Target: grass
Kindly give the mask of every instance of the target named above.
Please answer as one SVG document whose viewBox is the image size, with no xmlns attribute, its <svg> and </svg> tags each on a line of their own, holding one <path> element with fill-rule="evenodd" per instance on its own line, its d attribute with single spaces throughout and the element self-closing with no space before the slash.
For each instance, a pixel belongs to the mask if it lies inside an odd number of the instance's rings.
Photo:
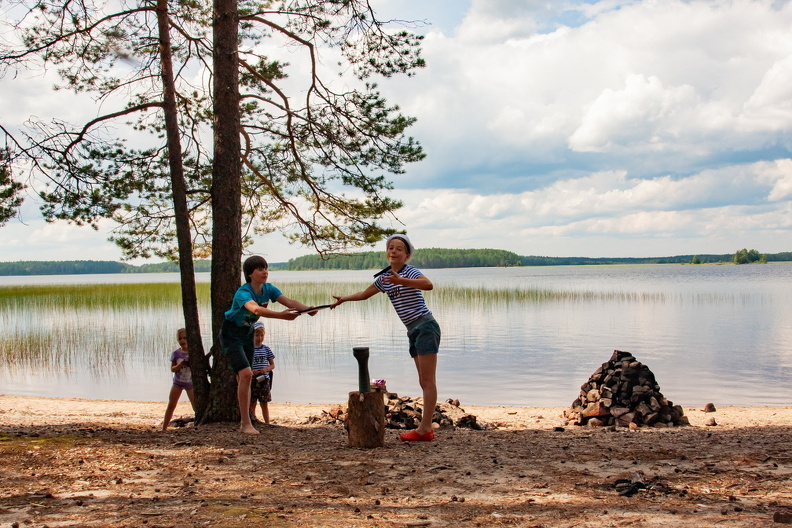
<svg viewBox="0 0 792 528">
<path fill-rule="evenodd" d="M 0 313 L 16 308 L 26 310 L 42 308 L 50 309 L 67 308 L 93 309 L 150 308 L 174 306 L 181 306 L 181 291 L 179 283 L 155 283 L 153 284 L 106 284 L 82 285 L 13 286 L 0 287 Z M 365 288 L 366 284 L 356 285 L 348 283 L 306 282 L 302 283 L 289 283 L 279 289 L 288 297 L 299 300 L 306 304 L 326 304 L 333 301 L 332 294 L 345 294 Z M 210 284 L 199 282 L 196 286 L 199 305 L 208 306 L 210 301 Z"/>
<path fill-rule="evenodd" d="M 181 292 L 179 283 L 157 283 L 153 284 L 107 284 L 85 285 L 19 286 L 0 287 L 0 315 L 14 310 L 59 309 L 83 309 L 94 310 L 108 308 L 115 310 L 126 308 L 139 309 L 181 306 Z M 669 295 L 655 292 L 605 292 L 601 291 L 503 288 L 444 286 L 426 294 L 434 303 L 469 304 L 516 302 L 530 303 L 582 301 L 664 302 L 670 300 Z M 292 282 L 279 287 L 286 296 L 309 305 L 333 303 L 333 295 L 344 295 L 365 289 L 369 283 L 329 282 Z M 197 283 L 198 304 L 208 309 L 210 295 L 208 283 Z"/>
<path fill-rule="evenodd" d="M 183 325 L 180 284 L 176 283 L 19 286 L 0 287 L 0 360 L 5 369 L 39 371 L 86 369 L 98 373 L 109 371 L 134 359 L 142 359 L 158 364 L 176 345 L 174 331 Z M 663 303 L 679 300 L 674 294 L 536 289 L 443 286 L 426 293 L 427 303 L 437 314 L 448 308 L 466 310 L 470 307 L 507 310 L 517 305 L 549 303 L 594 302 Z M 384 295 L 379 295 L 364 303 L 351 303 L 342 310 L 346 317 L 337 317 L 332 325 L 316 325 L 305 335 L 306 329 L 297 325 L 281 325 L 278 331 L 296 350 L 309 349 L 313 341 L 332 342 L 340 335 L 348 335 L 365 315 L 375 320 L 389 302 Z M 331 282 L 291 282 L 279 285 L 285 295 L 309 305 L 333 303 L 333 295 L 346 295 L 365 289 L 369 283 Z M 209 295 L 209 283 L 197 283 L 202 332 L 205 343 L 211 342 Z M 703 303 L 708 301 L 696 298 L 694 302 Z M 276 304 L 273 308 L 279 311 L 282 307 Z"/>
<path fill-rule="evenodd" d="M 45 306 L 49 308 L 76 308 L 99 309 L 105 307 L 147 307 L 162 306 L 181 303 L 181 292 L 179 283 L 165 283 L 163 284 L 112 284 L 76 285 L 18 286 L 0 287 L 0 311 L 12 306 Z M 199 302 L 209 304 L 209 285 L 204 282 L 197 285 Z"/>
</svg>

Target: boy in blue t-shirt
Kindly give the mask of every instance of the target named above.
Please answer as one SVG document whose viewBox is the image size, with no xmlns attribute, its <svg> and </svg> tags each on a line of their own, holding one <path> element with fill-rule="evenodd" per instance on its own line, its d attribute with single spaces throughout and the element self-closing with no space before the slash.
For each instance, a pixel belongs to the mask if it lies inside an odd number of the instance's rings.
<svg viewBox="0 0 792 528">
<path fill-rule="evenodd" d="M 251 365 L 254 353 L 253 326 L 260 317 L 294 320 L 301 314 L 297 311 L 311 310 L 309 306 L 287 297 L 276 287 L 268 283 L 268 263 L 262 256 L 251 256 L 243 264 L 243 272 L 246 282 L 235 293 L 230 309 L 226 311 L 220 334 L 220 342 L 230 367 L 237 375 L 237 392 L 239 408 L 241 417 L 240 432 L 248 434 L 260 434 L 252 425 L 249 410 L 252 373 Z M 267 307 L 270 302 L 277 302 L 290 309 L 276 312 Z M 308 312 L 311 316 L 317 312 Z"/>
</svg>

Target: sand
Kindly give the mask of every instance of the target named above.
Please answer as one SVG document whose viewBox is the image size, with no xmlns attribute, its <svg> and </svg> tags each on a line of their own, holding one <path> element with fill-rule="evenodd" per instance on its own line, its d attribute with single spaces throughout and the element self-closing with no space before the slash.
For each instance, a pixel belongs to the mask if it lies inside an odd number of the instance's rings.
<svg viewBox="0 0 792 528">
<path fill-rule="evenodd" d="M 461 406 L 488 429 L 439 429 L 435 443 L 401 444 L 396 430 L 387 430 L 385 447 L 366 450 L 348 448 L 344 426 L 313 421 L 333 405 L 270 404 L 274 425 L 261 427 L 260 436 L 239 435 L 236 424 L 223 423 L 158 431 L 165 403 L 0 396 L 0 526 L 181 527 L 322 527 L 513 526 L 542 527 L 673 526 L 677 527 L 730 526 L 749 527 L 774 526 L 792 518 L 792 407 L 733 407 L 717 405 L 714 414 L 683 405 L 692 426 L 667 429 L 648 428 L 638 430 L 577 427 L 562 421 L 563 408 Z M 174 416 L 191 416 L 189 404 L 181 403 Z"/>
</svg>

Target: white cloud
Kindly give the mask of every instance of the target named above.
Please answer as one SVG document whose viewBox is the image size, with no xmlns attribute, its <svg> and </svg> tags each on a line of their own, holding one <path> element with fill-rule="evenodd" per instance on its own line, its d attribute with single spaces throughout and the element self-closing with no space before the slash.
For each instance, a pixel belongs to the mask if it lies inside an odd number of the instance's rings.
<svg viewBox="0 0 792 528">
<path fill-rule="evenodd" d="M 754 124 L 755 129 L 788 130 L 792 127 L 792 54 L 774 63 L 763 76 L 758 86 L 746 103 L 743 110 L 743 115 L 747 122 Z"/>
<path fill-rule="evenodd" d="M 771 202 L 776 202 L 792 200 L 792 160 L 785 159 L 772 162 L 758 163 L 757 168 L 758 180 L 762 183 L 769 185 L 771 188 L 767 195 L 767 200 Z"/>
<path fill-rule="evenodd" d="M 767 0 L 610 0 L 596 1 L 494 0 L 411 2 L 376 0 L 386 19 L 426 20 L 423 55 L 429 65 L 412 78 L 393 78 L 379 83 L 389 100 L 419 120 L 410 133 L 423 144 L 429 157 L 394 179 L 395 195 L 407 204 L 398 216 L 421 247 L 499 247 L 520 253 L 593 256 L 652 256 L 677 253 L 730 252 L 742 246 L 768 251 L 790 251 L 792 176 L 792 3 Z M 64 249 L 90 243 L 106 252 L 106 235 L 82 229 L 22 231 L 5 226 L 0 249 L 14 255 L 25 245 L 45 253 L 47 241 L 64 240 Z M 17 117 L 36 113 L 43 116 L 62 104 L 61 95 L 48 93 L 49 80 L 36 79 L 27 99 L 23 89 L 6 82 L 0 98 L 0 115 Z M 253 247 L 275 262 L 310 252 L 285 244 L 276 233 Z"/>
<path fill-rule="evenodd" d="M 399 215 L 409 232 L 419 239 L 430 239 L 422 244 L 447 247 L 493 247 L 518 251 L 524 240 L 542 240 L 549 249 L 558 243 L 579 249 L 571 255 L 593 255 L 601 237 L 613 237 L 612 246 L 619 246 L 616 240 L 623 240 L 618 256 L 644 256 L 687 252 L 681 249 L 637 255 L 635 241 L 680 240 L 695 240 L 700 246 L 690 250 L 699 253 L 715 239 L 729 246 L 709 252 L 730 252 L 735 243 L 732 239 L 745 238 L 744 246 L 756 246 L 747 239 L 778 240 L 777 245 L 765 251 L 787 250 L 780 244 L 788 237 L 792 224 L 790 201 L 782 199 L 792 192 L 792 159 L 776 162 L 762 162 L 703 171 L 687 178 L 678 179 L 662 176 L 647 180 L 627 178 L 625 172 L 603 172 L 584 177 L 558 181 L 540 189 L 516 194 L 479 194 L 470 191 L 444 190 L 399 192 L 409 206 Z"/>
<path fill-rule="evenodd" d="M 692 86 L 682 86 L 666 89 L 657 77 L 646 78 L 642 75 L 629 75 L 626 80 L 624 89 L 616 91 L 607 89 L 594 101 L 583 116 L 581 125 L 570 137 L 569 143 L 571 150 L 587 152 L 607 152 L 617 146 L 624 147 L 635 147 L 651 151 L 665 150 L 681 144 L 677 142 L 680 132 L 676 126 L 679 114 L 696 105 L 697 98 Z"/>
<path fill-rule="evenodd" d="M 591 166 L 590 170 L 623 169 L 633 174 L 684 173 L 737 152 L 745 152 L 745 159 L 763 159 L 765 149 L 790 143 L 787 138 L 777 136 L 792 127 L 792 115 L 789 111 L 789 57 L 792 52 L 792 6 L 763 1 L 608 2 L 586 3 L 560 2 L 545 10 L 541 2 L 475 2 L 455 35 L 430 34 L 424 42 L 428 68 L 415 79 L 400 81 L 389 92 L 408 113 L 420 117 L 414 132 L 430 152 L 427 161 L 411 169 L 402 186 L 466 186 L 467 180 L 458 176 L 495 165 L 523 165 L 533 173 L 573 162 Z M 577 27 L 560 26 L 549 32 L 538 32 L 535 21 L 538 15 L 548 17 L 575 9 L 592 20 Z"/>
<path fill-rule="evenodd" d="M 88 227 L 81 227 L 63 222 L 47 223 L 40 219 L 36 219 L 24 224 L 17 221 L 11 221 L 0 229 L 2 240 L 0 244 L 0 261 L 51 260 L 55 261 L 74 260 L 111 260 L 118 261 L 122 258 L 120 249 L 108 241 L 109 231 L 106 227 L 96 231 Z"/>
</svg>

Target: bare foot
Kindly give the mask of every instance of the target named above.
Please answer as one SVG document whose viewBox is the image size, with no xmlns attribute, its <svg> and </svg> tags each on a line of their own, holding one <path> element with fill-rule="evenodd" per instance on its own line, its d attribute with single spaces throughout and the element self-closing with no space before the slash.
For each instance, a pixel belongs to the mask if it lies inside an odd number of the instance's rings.
<svg viewBox="0 0 792 528">
<path fill-rule="evenodd" d="M 260 434 L 258 430 L 257 430 L 250 424 L 244 424 L 240 426 L 240 433 L 255 435 Z"/>
</svg>

